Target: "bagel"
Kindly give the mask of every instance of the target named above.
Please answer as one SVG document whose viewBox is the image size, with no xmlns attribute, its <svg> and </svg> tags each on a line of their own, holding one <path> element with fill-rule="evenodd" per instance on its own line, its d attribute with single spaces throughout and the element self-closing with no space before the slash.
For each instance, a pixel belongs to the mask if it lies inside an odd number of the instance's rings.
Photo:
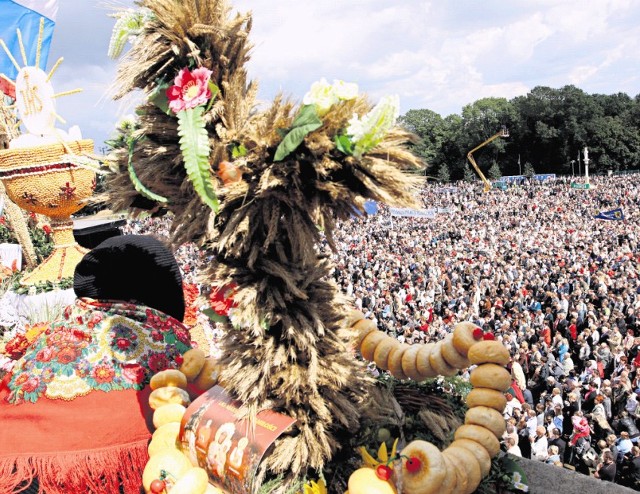
<svg viewBox="0 0 640 494">
<path fill-rule="evenodd" d="M 415 440 L 408 444 L 402 451 L 402 479 L 403 491 L 409 494 L 434 494 L 440 492 L 440 488 L 447 474 L 447 469 L 441 451 L 434 445 L 428 442 L 420 440 Z M 407 461 L 412 458 L 417 458 L 421 464 L 420 468 L 415 472 L 410 472 L 406 467 Z"/>
<path fill-rule="evenodd" d="M 389 337 L 381 331 L 371 331 L 362 341 L 360 348 L 360 352 L 363 358 L 368 361 L 374 361 L 374 353 L 378 345 L 384 340 Z"/>
<path fill-rule="evenodd" d="M 429 356 L 429 361 L 432 368 L 436 371 L 438 375 L 447 376 L 451 376 L 456 375 L 458 370 L 447 363 L 444 359 L 442 355 L 442 341 L 438 341 Z"/>
<path fill-rule="evenodd" d="M 412 380 L 417 381 L 421 381 L 423 380 L 421 376 L 417 370 L 417 355 L 421 348 L 422 345 L 414 344 L 404 351 L 402 355 L 401 365 L 403 373 Z"/>
<path fill-rule="evenodd" d="M 201 391 L 206 391 L 219 383 L 220 377 L 221 367 L 216 359 L 210 356 L 206 358 L 204 364 L 200 373 L 193 381 L 194 386 Z"/>
<path fill-rule="evenodd" d="M 352 494 L 397 494 L 397 490 L 392 482 L 382 480 L 377 477 L 375 468 L 364 467 L 356 470 L 351 474 L 348 480 L 348 491 Z"/>
<path fill-rule="evenodd" d="M 390 354 L 388 359 L 389 371 L 395 378 L 403 380 L 408 378 L 407 377 L 402 370 L 402 358 L 404 353 L 409 347 L 409 345 L 405 343 L 401 343 L 393 349 Z"/>
<path fill-rule="evenodd" d="M 357 332 L 357 336 L 355 340 L 355 348 L 359 349 L 365 337 L 370 333 L 378 330 L 377 326 L 371 319 L 367 319 L 363 318 L 356 322 L 351 328 Z"/>
<path fill-rule="evenodd" d="M 480 329 L 478 326 L 470 322 L 459 322 L 454 327 L 452 341 L 454 347 L 462 356 L 467 357 L 470 348 L 480 340 L 474 338 L 473 334 L 476 329 Z"/>
<path fill-rule="evenodd" d="M 455 494 L 463 494 L 467 492 L 469 483 L 469 474 L 456 456 L 452 454 L 447 453 L 446 448 L 443 452 L 443 458 L 445 458 L 445 462 L 452 467 L 451 473 L 455 475 L 456 479 L 456 485 Z"/>
<path fill-rule="evenodd" d="M 357 309 L 350 309 L 347 314 L 344 321 L 344 325 L 348 328 L 353 328 L 357 322 L 366 318 L 363 312 Z"/>
<path fill-rule="evenodd" d="M 373 359 L 378 367 L 385 370 L 388 370 L 388 359 L 390 354 L 393 349 L 401 343 L 396 338 L 387 337 L 378 344 L 375 350 L 373 355 Z"/>
<path fill-rule="evenodd" d="M 193 467 L 184 473 L 173 486 L 170 491 L 173 494 L 205 494 L 208 483 L 208 474 L 203 468 Z"/>
<path fill-rule="evenodd" d="M 447 472 L 444 480 L 440 488 L 440 494 L 453 494 L 459 491 L 457 490 L 458 480 L 458 476 L 454 465 L 449 457 L 443 454 L 442 456 L 445 463 L 446 468 Z"/>
<path fill-rule="evenodd" d="M 166 369 L 155 374 L 151 377 L 150 384 L 150 388 L 153 390 L 168 386 L 173 386 L 185 389 L 187 388 L 187 379 L 184 373 L 176 369 Z"/>
<path fill-rule="evenodd" d="M 183 389 L 173 386 L 167 386 L 153 390 L 149 397 L 149 404 L 152 409 L 155 410 L 166 404 L 175 403 L 185 406 L 189 405 L 191 401 L 187 392 Z"/>
<path fill-rule="evenodd" d="M 185 375 L 188 382 L 192 382 L 201 372 L 205 363 L 206 355 L 204 351 L 199 348 L 192 348 L 183 354 L 183 361 L 180 367 L 180 371 Z"/>
<path fill-rule="evenodd" d="M 484 340 L 478 342 L 469 349 L 468 358 L 472 364 L 477 364 L 492 363 L 504 366 L 510 363 L 510 355 L 508 350 L 500 341 L 492 340 Z"/>
<path fill-rule="evenodd" d="M 499 391 L 487 388 L 474 388 L 468 393 L 466 400 L 467 406 L 470 408 L 480 406 L 490 407 L 503 414 L 504 409 L 506 406 L 507 401 L 504 395 Z"/>
<path fill-rule="evenodd" d="M 469 450 L 473 454 L 474 454 L 479 464 L 481 470 L 481 474 L 483 478 L 489 474 L 491 467 L 491 457 L 488 452 L 483 446 L 483 445 L 475 441 L 468 439 L 457 439 L 449 445 L 450 448 L 461 447 Z"/>
<path fill-rule="evenodd" d="M 464 439 L 469 439 L 482 445 L 486 449 L 492 459 L 500 450 L 500 442 L 490 430 L 478 425 L 466 424 L 459 427 L 456 431 L 454 435 L 455 440 Z"/>
<path fill-rule="evenodd" d="M 435 347 L 435 343 L 428 343 L 423 345 L 422 345 L 416 357 L 416 366 L 419 373 L 422 379 L 437 377 L 438 373 L 434 370 L 430 363 L 429 356 Z"/>
<path fill-rule="evenodd" d="M 445 361 L 452 367 L 459 369 L 463 369 L 469 366 L 470 364 L 469 360 L 464 356 L 457 351 L 453 344 L 452 337 L 448 336 L 443 342 L 441 347 L 441 351 Z"/>
<path fill-rule="evenodd" d="M 465 424 L 478 425 L 486 428 L 492 432 L 500 441 L 506 429 L 506 423 L 501 413 L 495 409 L 484 406 L 475 406 L 467 411 L 465 415 Z"/>
<path fill-rule="evenodd" d="M 453 462 L 466 472 L 467 480 L 467 485 L 465 490 L 457 490 L 462 494 L 472 494 L 478 486 L 482 480 L 481 468 L 475 455 L 466 449 L 459 447 L 448 447 L 442 454 L 449 456 L 452 461 Z"/>
<path fill-rule="evenodd" d="M 470 372 L 470 382 L 474 387 L 489 388 L 504 392 L 508 390 L 511 386 L 511 375 L 504 367 L 490 363 L 485 364 L 481 364 Z"/>
<path fill-rule="evenodd" d="M 184 414 L 186 409 L 183 405 L 172 403 L 160 407 L 153 412 L 153 423 L 156 428 L 157 429 L 168 423 L 175 422 L 180 423 Z"/>
</svg>

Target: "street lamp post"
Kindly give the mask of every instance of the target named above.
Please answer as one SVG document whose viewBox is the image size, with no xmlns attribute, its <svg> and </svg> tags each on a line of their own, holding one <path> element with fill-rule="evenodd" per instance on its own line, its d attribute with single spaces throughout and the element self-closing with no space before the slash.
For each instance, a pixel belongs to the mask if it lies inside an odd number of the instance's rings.
<svg viewBox="0 0 640 494">
<path fill-rule="evenodd" d="M 589 159 L 588 153 L 588 149 L 585 145 L 584 151 L 584 155 L 585 171 L 585 175 L 586 183 L 589 184 L 589 168 L 588 168 L 590 160 Z"/>
<path fill-rule="evenodd" d="M 571 161 L 572 171 L 572 176 L 574 176 L 574 166 L 575 160 L 571 160 L 570 163 Z"/>
</svg>

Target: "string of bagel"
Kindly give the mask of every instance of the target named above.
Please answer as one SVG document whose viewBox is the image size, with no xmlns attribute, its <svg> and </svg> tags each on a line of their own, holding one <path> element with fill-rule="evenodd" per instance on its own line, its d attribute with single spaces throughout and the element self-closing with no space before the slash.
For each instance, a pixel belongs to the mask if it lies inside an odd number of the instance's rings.
<svg viewBox="0 0 640 494">
<path fill-rule="evenodd" d="M 463 425 L 455 431 L 453 442 L 443 451 L 427 441 L 415 440 L 406 445 L 397 457 L 402 463 L 400 479 L 389 478 L 383 468 L 377 475 L 379 479 L 388 482 L 389 490 L 379 492 L 396 493 L 394 480 L 402 484 L 402 492 L 409 494 L 471 494 L 491 469 L 491 461 L 500 451 L 500 440 L 507 426 L 502 415 L 506 404 L 504 393 L 511 385 L 511 375 L 505 367 L 509 362 L 511 356 L 505 346 L 473 323 L 463 322 L 456 324 L 452 333 L 437 343 L 417 344 L 405 344 L 379 330 L 374 322 L 361 315 L 351 327 L 357 332 L 356 346 L 364 359 L 374 362 L 378 368 L 388 371 L 397 379 L 410 379 L 419 381 L 440 376 L 454 376 L 459 370 L 475 365 L 470 374 L 470 381 L 473 387 L 465 400 L 468 407 Z M 359 494 L 364 493 L 356 479 L 360 476 L 350 477 L 348 494 Z"/>
</svg>

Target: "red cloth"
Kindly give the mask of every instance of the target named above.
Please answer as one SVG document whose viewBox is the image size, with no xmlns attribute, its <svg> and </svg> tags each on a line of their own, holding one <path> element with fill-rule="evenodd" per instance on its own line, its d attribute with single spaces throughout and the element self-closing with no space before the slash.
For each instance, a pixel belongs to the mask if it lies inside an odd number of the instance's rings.
<svg viewBox="0 0 640 494">
<path fill-rule="evenodd" d="M 128 390 L 105 392 L 97 391 L 70 401 L 41 398 L 35 403 L 26 402 L 19 405 L 8 404 L 5 400 L 9 392 L 6 378 L 0 386 L 0 493 L 10 493 L 26 481 L 37 478 L 41 489 L 48 494 L 93 493 L 117 493 L 120 485 L 124 494 L 139 494 L 141 484 L 141 474 L 148 460 L 147 445 L 151 435 L 147 420 L 153 416 L 148 406 L 149 387 L 141 391 Z"/>
</svg>

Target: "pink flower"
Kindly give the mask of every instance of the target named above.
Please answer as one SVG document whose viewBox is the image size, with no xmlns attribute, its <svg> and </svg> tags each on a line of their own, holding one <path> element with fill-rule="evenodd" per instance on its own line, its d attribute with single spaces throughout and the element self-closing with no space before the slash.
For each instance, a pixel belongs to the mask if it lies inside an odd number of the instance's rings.
<svg viewBox="0 0 640 494">
<path fill-rule="evenodd" d="M 122 373 L 124 378 L 128 381 L 132 383 L 139 384 L 143 382 L 146 376 L 146 371 L 141 365 L 137 364 L 125 364 L 122 368 Z"/>
<path fill-rule="evenodd" d="M 26 382 L 22 385 L 22 389 L 25 393 L 29 393 L 32 392 L 36 390 L 40 383 L 39 379 L 35 377 L 32 377 Z"/>
<path fill-rule="evenodd" d="M 190 109 L 206 104 L 211 97 L 211 92 L 208 86 L 210 77 L 212 72 L 203 66 L 190 72 L 187 68 L 181 69 L 175 80 L 174 85 L 169 88 L 166 93 L 169 103 L 169 107 L 176 113 L 186 109 Z"/>
<path fill-rule="evenodd" d="M 53 350 L 49 347 L 44 347 L 38 352 L 36 356 L 36 360 L 43 362 L 47 362 L 51 360 L 53 358 L 54 354 Z"/>
</svg>

